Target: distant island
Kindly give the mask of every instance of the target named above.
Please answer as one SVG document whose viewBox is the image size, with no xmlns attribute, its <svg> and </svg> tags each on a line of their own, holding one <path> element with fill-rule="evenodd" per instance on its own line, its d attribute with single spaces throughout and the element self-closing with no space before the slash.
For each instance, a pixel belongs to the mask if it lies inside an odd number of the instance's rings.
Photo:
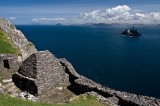
<svg viewBox="0 0 160 106">
<path fill-rule="evenodd" d="M 141 33 L 136 30 L 138 29 L 133 28 L 131 29 L 125 29 L 125 31 L 124 31 L 120 34 L 132 37 L 135 36 L 142 36 L 142 34 Z"/>
<path fill-rule="evenodd" d="M 10 99 L 5 100 L 5 98 L 9 98 L 9 96 L 17 98 L 22 98 L 28 100 L 33 101 L 39 103 L 52 103 L 58 105 L 57 103 L 71 106 L 73 106 L 69 104 L 79 105 L 75 103 L 81 103 L 81 102 L 85 103 L 80 98 L 84 98 L 87 102 L 87 103 L 91 104 L 95 106 L 104 106 L 102 105 L 109 106 L 160 106 L 160 99 L 152 97 L 134 94 L 122 91 L 118 91 L 102 85 L 95 82 L 90 79 L 79 74 L 74 68 L 71 63 L 64 58 L 58 58 L 53 54 L 47 50 L 45 51 L 38 51 L 33 43 L 29 42 L 23 33 L 19 30 L 17 30 L 15 26 L 8 21 L 0 17 L 0 46 L 0 62 L 0 98 L 2 102 L 6 105 L 6 103 L 15 103 L 9 101 Z M 88 104 L 82 104 L 82 106 L 88 106 Z M 19 99 L 17 99 L 18 103 L 21 103 Z M 28 102 L 31 103 L 33 102 Z"/>
</svg>

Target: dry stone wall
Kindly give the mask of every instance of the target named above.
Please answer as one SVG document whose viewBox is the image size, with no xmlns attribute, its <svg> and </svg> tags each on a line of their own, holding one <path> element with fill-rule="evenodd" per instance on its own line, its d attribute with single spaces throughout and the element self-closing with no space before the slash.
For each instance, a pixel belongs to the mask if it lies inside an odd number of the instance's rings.
<svg viewBox="0 0 160 106">
<path fill-rule="evenodd" d="M 110 104 L 113 106 L 160 106 L 160 99 L 158 99 L 151 97 L 139 95 L 134 94 L 125 92 L 118 91 L 108 88 L 110 87 L 105 87 L 83 76 L 78 74 L 71 64 L 65 59 L 57 59 L 53 54 L 48 51 L 37 51 L 34 45 L 26 39 L 22 32 L 18 30 L 8 21 L 1 18 L 0 19 L 0 29 L 5 30 L 3 31 L 7 32 L 13 43 L 20 51 L 21 60 L 14 55 L 10 54 L 1 54 L 0 57 L 0 66 L 4 66 L 4 64 L 3 60 L 7 60 L 9 61 L 10 67 L 16 70 L 18 66 L 17 60 L 22 61 L 24 62 L 22 64 L 18 71 L 14 74 L 12 78 L 15 84 L 22 90 L 27 91 L 36 95 L 40 95 L 47 91 L 49 89 L 53 87 L 54 88 L 61 87 L 68 87 L 66 88 L 75 94 L 73 95 L 79 95 L 84 94 L 96 96 L 99 101 L 103 103 Z"/>
<path fill-rule="evenodd" d="M 7 53 L 8 54 L 0 54 L 0 65 L 3 66 L 4 69 L 4 67 L 7 68 L 13 71 L 17 71 L 19 69 L 20 63 L 16 60 L 18 60 L 18 57 L 16 55 Z M 2 70 L 1 68 L 0 70 Z M 5 65 L 6 64 L 8 65 Z M 6 66 L 7 67 L 5 67 L 5 66 Z"/>
<path fill-rule="evenodd" d="M 17 76 L 22 77 L 31 81 L 31 80 L 34 81 L 35 85 L 37 88 L 37 93 L 38 95 L 41 94 L 46 91 L 52 87 L 64 87 L 70 85 L 68 75 L 66 74 L 62 66 L 57 58 L 52 54 L 48 51 L 38 51 L 37 53 L 33 54 L 29 57 L 23 62 L 21 67 L 19 69 L 16 78 Z M 17 85 L 19 85 L 18 83 Z"/>
<path fill-rule="evenodd" d="M 158 99 L 151 97 L 139 95 L 134 94 L 125 92 L 117 91 L 108 87 L 102 86 L 101 84 L 97 84 L 97 83 L 83 76 L 78 74 L 71 64 L 65 59 L 60 59 L 60 63 L 62 64 L 64 68 L 66 73 L 69 75 L 69 78 L 71 85 L 67 87 L 73 92 L 78 95 L 81 94 L 87 94 L 96 96 L 99 100 L 99 101 L 103 103 L 110 104 L 113 106 L 160 106 L 160 99 Z"/>
</svg>

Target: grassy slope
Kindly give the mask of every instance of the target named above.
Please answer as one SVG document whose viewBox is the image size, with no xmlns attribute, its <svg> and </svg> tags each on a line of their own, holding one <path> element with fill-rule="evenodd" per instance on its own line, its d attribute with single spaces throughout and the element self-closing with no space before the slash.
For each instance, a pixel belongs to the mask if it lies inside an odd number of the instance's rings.
<svg viewBox="0 0 160 106">
<path fill-rule="evenodd" d="M 106 106 L 102 104 L 97 101 L 95 97 L 89 96 L 81 96 L 75 99 L 70 103 L 66 104 L 50 104 L 40 103 L 36 103 L 29 101 L 21 100 L 23 99 L 13 98 L 8 96 L 0 95 L 0 106 Z"/>
<path fill-rule="evenodd" d="M 13 47 L 12 43 L 7 34 L 8 33 L 6 33 L 0 29 L 0 53 L 11 53 L 15 54 L 19 51 L 17 49 Z"/>
<path fill-rule="evenodd" d="M 0 95 L 0 106 L 104 106 L 104 105 L 98 102 L 95 97 L 90 96 L 84 97 L 86 96 L 81 96 L 75 99 L 70 103 L 66 104 L 51 104 L 39 103 L 35 103 L 30 101 L 26 101 L 21 99 L 9 97 L 10 96 Z M 13 46 L 11 41 L 8 37 L 7 33 L 6 33 L 0 29 L 0 53 L 10 53 L 17 54 L 18 50 Z"/>
</svg>

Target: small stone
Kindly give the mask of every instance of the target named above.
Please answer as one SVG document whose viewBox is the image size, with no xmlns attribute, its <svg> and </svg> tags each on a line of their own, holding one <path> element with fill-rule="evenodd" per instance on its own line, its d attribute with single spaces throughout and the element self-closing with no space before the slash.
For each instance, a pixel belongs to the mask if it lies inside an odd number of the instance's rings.
<svg viewBox="0 0 160 106">
<path fill-rule="evenodd" d="M 58 90 L 63 90 L 63 88 L 61 87 L 57 87 Z"/>
<path fill-rule="evenodd" d="M 4 94 L 4 90 L 1 86 L 0 89 L 0 94 Z"/>
<path fill-rule="evenodd" d="M 10 79 L 5 79 L 1 81 L 4 83 L 12 82 L 12 81 L 11 77 Z"/>
</svg>

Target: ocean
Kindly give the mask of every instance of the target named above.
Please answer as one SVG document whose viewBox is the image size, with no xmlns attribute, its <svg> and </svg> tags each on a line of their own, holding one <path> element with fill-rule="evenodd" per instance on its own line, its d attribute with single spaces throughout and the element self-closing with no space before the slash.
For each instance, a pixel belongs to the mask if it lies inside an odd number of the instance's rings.
<svg viewBox="0 0 160 106">
<path fill-rule="evenodd" d="M 111 26 L 79 26 L 60 26 L 34 25 L 16 25 L 17 29 L 21 30 L 28 39 L 30 41 L 35 44 L 36 48 L 41 51 L 42 50 L 48 50 L 53 53 L 56 57 L 61 58 L 66 58 L 73 65 L 77 72 L 91 79 L 96 82 L 114 89 L 117 90 L 129 92 L 141 95 L 154 96 L 152 97 L 160 98 L 160 30 L 160 26 L 139 26 L 135 27 L 145 36 L 135 37 L 126 37 L 119 34 L 126 28 L 131 28 L 128 26 L 117 25 Z"/>
</svg>

